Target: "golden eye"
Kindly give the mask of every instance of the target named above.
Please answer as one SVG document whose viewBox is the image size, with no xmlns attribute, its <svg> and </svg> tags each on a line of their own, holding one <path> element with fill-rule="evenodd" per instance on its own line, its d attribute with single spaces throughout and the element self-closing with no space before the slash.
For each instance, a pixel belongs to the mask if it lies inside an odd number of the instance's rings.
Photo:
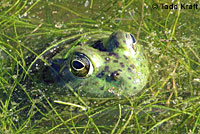
<svg viewBox="0 0 200 134">
<path fill-rule="evenodd" d="M 92 74 L 94 69 L 94 68 L 91 62 L 88 57 L 85 54 L 77 52 L 72 56 L 70 64 L 70 69 L 73 74 L 78 77 L 86 77 Z"/>
</svg>

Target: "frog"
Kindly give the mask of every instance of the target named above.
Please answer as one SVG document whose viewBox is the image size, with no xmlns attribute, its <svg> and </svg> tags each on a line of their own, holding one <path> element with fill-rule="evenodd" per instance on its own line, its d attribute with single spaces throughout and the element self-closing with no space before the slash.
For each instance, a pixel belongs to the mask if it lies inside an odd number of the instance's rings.
<svg viewBox="0 0 200 134">
<path fill-rule="evenodd" d="M 71 88 L 81 96 L 104 97 L 127 96 L 133 96 L 143 89 L 147 83 L 149 74 L 148 62 L 144 54 L 142 46 L 137 42 L 132 34 L 121 30 L 111 33 L 107 38 L 99 39 L 95 41 L 83 44 L 77 45 L 71 48 L 65 58 L 61 58 L 55 59 L 48 61 L 49 65 L 44 68 L 42 74 L 45 82 L 53 84 L 64 87 L 63 90 L 69 90 L 69 86 Z"/>
</svg>

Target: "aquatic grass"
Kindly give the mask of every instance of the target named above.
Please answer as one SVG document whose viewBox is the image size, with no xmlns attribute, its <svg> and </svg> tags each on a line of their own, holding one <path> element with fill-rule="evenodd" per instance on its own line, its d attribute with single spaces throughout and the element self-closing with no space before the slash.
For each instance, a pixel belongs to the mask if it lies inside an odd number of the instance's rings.
<svg viewBox="0 0 200 134">
<path fill-rule="evenodd" d="M 131 0 L 119 2 L 115 0 L 110 4 L 107 0 L 104 8 L 98 10 L 99 15 L 92 17 L 84 13 L 80 13 L 76 10 L 54 2 L 45 2 L 46 6 L 45 13 L 45 21 L 40 21 L 36 18 L 29 18 L 25 15 L 30 15 L 36 6 L 40 7 L 41 1 L 36 1 L 30 5 L 28 0 L 23 1 L 17 0 L 6 7 L 1 9 L 0 18 L 0 82 L 0 122 L 1 133 L 61 133 L 65 132 L 74 133 L 134 133 L 199 133 L 199 98 L 199 90 L 200 84 L 199 80 L 200 72 L 200 65 L 198 23 L 190 23 L 188 20 L 193 19 L 192 12 L 197 22 L 199 18 L 199 11 L 183 10 L 174 10 L 152 9 L 152 1 L 138 1 Z M 107 35 L 118 29 L 129 31 L 138 36 L 138 42 L 144 46 L 144 51 L 149 61 L 149 66 L 151 70 L 151 74 L 148 85 L 142 92 L 131 98 L 103 98 L 81 97 L 77 94 L 73 95 L 73 89 L 71 89 L 72 95 L 65 97 L 60 97 L 58 101 L 68 102 L 72 105 L 64 105 L 52 103 L 47 95 L 38 91 L 38 95 L 44 95 L 34 98 L 31 91 L 36 90 L 43 90 L 43 86 L 28 87 L 23 82 L 21 78 L 25 75 L 30 79 L 29 72 L 36 61 L 40 58 L 45 64 L 47 61 L 41 58 L 43 54 L 59 44 L 77 37 L 91 37 L 95 39 L 94 34 L 106 33 Z M 58 7 L 64 9 L 65 13 L 70 13 L 76 16 L 71 22 L 64 22 L 61 28 L 55 27 L 55 23 L 51 18 L 52 7 Z M 27 105 L 18 102 L 13 98 L 15 90 L 23 92 L 30 101 Z M 37 37 L 45 37 L 52 38 L 44 41 L 40 48 L 36 49 L 32 46 L 37 42 Z M 91 0 L 89 8 L 95 12 L 96 4 L 98 1 Z M 80 108 L 72 107 L 73 103 L 83 107 L 87 106 L 87 110 L 82 112 Z M 46 46 L 45 43 L 49 43 L 56 37 L 63 36 L 63 38 Z M 27 66 L 27 56 L 34 55 L 34 59 Z M 22 119 L 21 113 L 28 110 L 28 115 Z M 41 118 L 34 119 L 39 113 Z M 110 121 L 113 114 L 112 124 Z M 46 113 L 42 109 L 47 109 Z M 175 1 L 180 3 L 184 1 Z M 144 9 L 140 8 L 144 5 Z M 105 123 L 104 117 L 107 119 Z M 66 109 L 62 110 L 63 106 Z M 39 99 L 40 97 L 45 99 Z"/>
</svg>

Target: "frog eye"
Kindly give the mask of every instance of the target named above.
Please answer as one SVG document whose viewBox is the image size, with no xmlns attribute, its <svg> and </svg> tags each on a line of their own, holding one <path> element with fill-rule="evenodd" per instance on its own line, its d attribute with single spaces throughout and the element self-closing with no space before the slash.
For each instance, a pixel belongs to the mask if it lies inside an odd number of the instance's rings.
<svg viewBox="0 0 200 134">
<path fill-rule="evenodd" d="M 137 50 L 136 45 L 136 41 L 132 34 L 130 34 L 130 36 L 132 40 L 132 47 L 136 52 Z"/>
<path fill-rule="evenodd" d="M 125 34 L 126 36 L 126 44 L 130 45 L 134 44 L 132 45 L 136 44 L 136 41 L 132 34 L 127 33 Z"/>
<path fill-rule="evenodd" d="M 87 56 L 85 54 L 81 53 L 76 53 L 72 56 L 70 64 L 70 69 L 73 74 L 78 77 L 86 77 L 92 74 L 94 69 L 94 68 L 91 62 Z"/>
</svg>

